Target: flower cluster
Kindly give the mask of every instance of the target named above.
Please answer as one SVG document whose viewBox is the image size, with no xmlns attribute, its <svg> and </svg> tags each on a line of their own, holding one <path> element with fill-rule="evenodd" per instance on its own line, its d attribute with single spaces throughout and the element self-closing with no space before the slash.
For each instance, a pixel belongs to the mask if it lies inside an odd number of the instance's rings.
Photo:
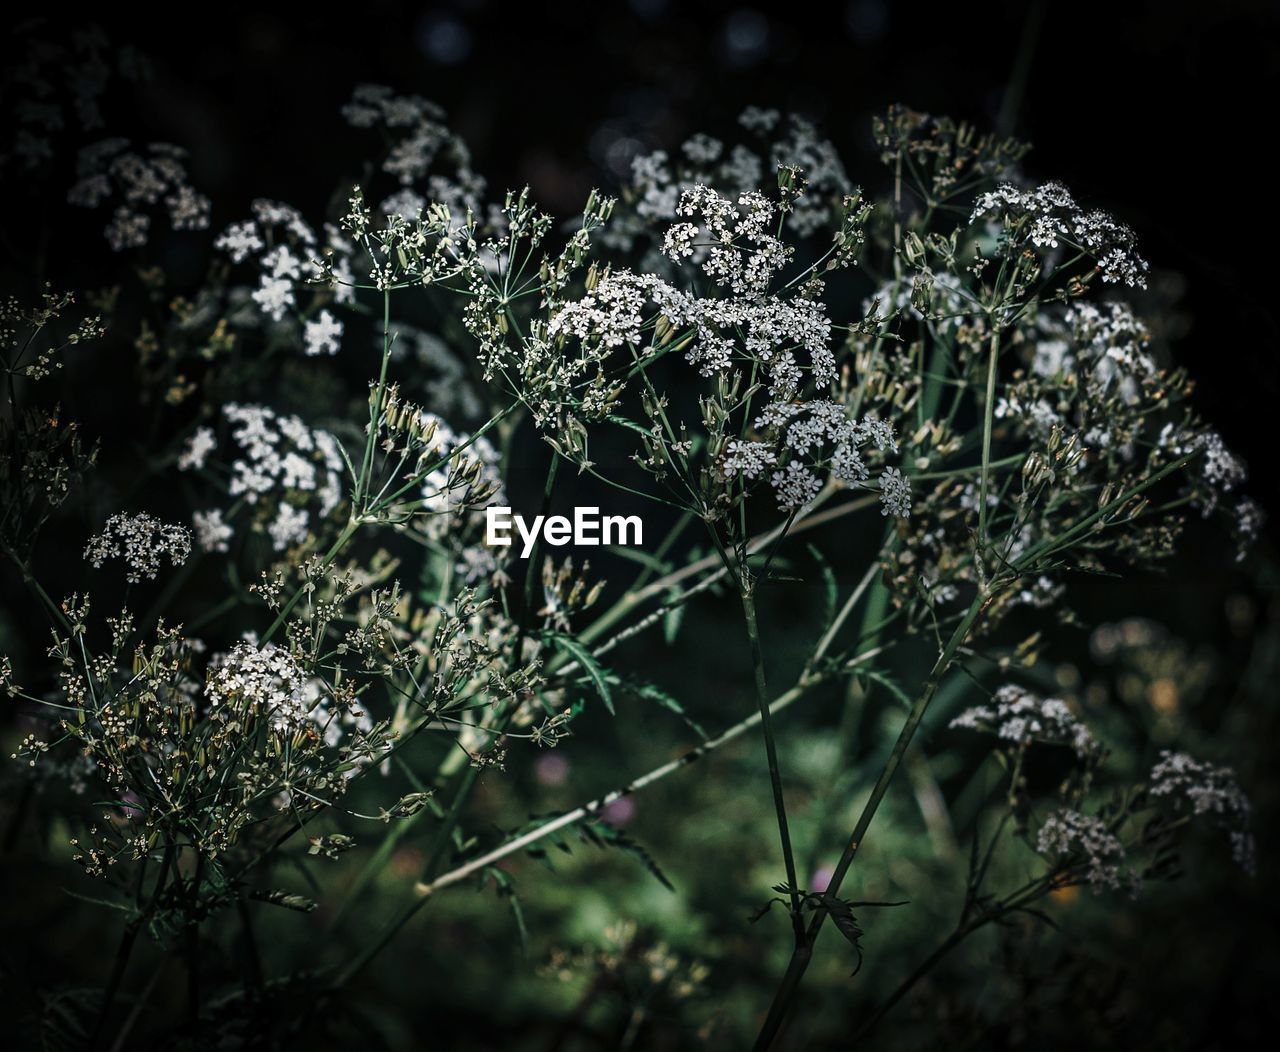
<svg viewBox="0 0 1280 1052">
<path fill-rule="evenodd" d="M 299 732 L 313 735 L 319 733 L 328 747 L 335 748 L 349 731 L 367 734 L 373 730 L 373 721 L 364 711 L 345 701 L 338 703 L 321 679 L 307 674 L 289 650 L 273 643 L 258 646 L 250 642 L 240 642 L 227 653 L 214 655 L 209 662 L 204 690 L 212 720 L 234 719 L 241 710 L 246 709 L 255 717 L 266 721 L 274 732 L 288 739 Z"/>
<path fill-rule="evenodd" d="M 132 515 L 117 513 L 108 519 L 101 533 L 91 536 L 83 555 L 96 569 L 109 559 L 120 559 L 125 563 L 127 580 L 132 584 L 144 579 L 155 579 L 165 557 L 175 568 L 187 560 L 191 550 L 191 533 L 185 526 L 165 524 L 147 513 Z"/>
<path fill-rule="evenodd" d="M 382 202 L 379 211 L 386 216 L 414 220 L 429 202 L 442 204 L 457 211 L 478 210 L 485 191 L 485 181 L 473 171 L 467 146 L 446 126 L 444 113 L 436 104 L 417 96 L 399 96 L 386 86 L 367 84 L 356 87 L 350 102 L 341 109 L 343 115 L 353 127 L 382 129 L 394 142 L 382 165 L 382 170 L 394 178 L 401 189 Z M 440 170 L 442 162 L 448 162 L 448 174 Z"/>
<path fill-rule="evenodd" d="M 0 146 L 0 168 L 15 163 L 29 174 L 62 158 L 59 144 L 79 132 L 100 134 L 104 125 L 103 102 L 110 89 L 144 80 L 150 75 L 150 63 L 135 47 L 111 39 L 100 27 L 83 28 L 65 42 L 44 37 L 41 31 L 43 20 L 36 19 L 15 28 L 10 47 L 11 58 L 0 75 L 0 95 L 4 96 L 8 135 Z"/>
<path fill-rule="evenodd" d="M 732 199 L 724 197 L 709 187 L 698 185 L 682 193 L 677 209 L 677 221 L 667 229 L 662 246 L 662 252 L 677 264 L 691 258 L 713 283 L 737 296 L 756 298 L 765 294 L 775 274 L 787 264 L 794 251 L 774 234 L 776 205 L 759 190 L 745 192 Z"/>
<path fill-rule="evenodd" d="M 1030 149 L 1027 143 L 992 133 L 950 117 L 916 111 L 900 104 L 892 104 L 884 116 L 873 117 L 872 134 L 883 164 L 902 167 L 920 180 L 917 190 L 926 194 L 928 199 L 940 203 L 949 202 L 972 187 L 1015 176 L 1020 162 Z"/>
<path fill-rule="evenodd" d="M 144 246 L 149 237 L 155 206 L 162 206 L 173 231 L 203 230 L 209 226 L 210 200 L 189 185 L 182 149 L 168 144 L 153 144 L 141 152 L 133 150 L 127 139 L 111 138 L 81 149 L 78 166 L 80 180 L 68 191 L 68 203 L 78 207 L 96 209 L 115 199 L 119 201 L 103 234 L 114 251 Z"/>
<path fill-rule="evenodd" d="M 739 472 L 750 481 L 767 466 L 778 466 L 770 478 L 781 509 L 796 510 L 810 503 L 821 492 L 823 471 L 849 486 L 863 485 L 870 473 L 861 451 L 869 444 L 881 451 L 898 451 L 891 426 L 873 417 L 852 421 L 845 406 L 832 400 L 818 399 L 800 402 L 782 401 L 769 404 L 755 421 L 755 430 L 772 437 L 772 441 L 731 441 L 721 468 L 728 478 Z M 879 487 L 884 513 L 904 517 L 910 512 L 910 483 L 897 469 L 889 468 L 880 476 Z"/>
<path fill-rule="evenodd" d="M 1243 461 L 1232 453 L 1219 433 L 1213 430 L 1182 426 L 1170 421 L 1160 433 L 1157 444 L 1175 457 L 1195 452 L 1200 452 L 1198 485 L 1193 486 L 1192 499 L 1206 517 L 1219 507 L 1221 502 L 1247 479 L 1247 468 Z"/>
<path fill-rule="evenodd" d="M 1140 875 L 1125 867 L 1126 853 L 1123 845 L 1103 819 L 1068 809 L 1058 809 L 1046 818 L 1037 835 L 1036 850 L 1042 855 L 1060 862 L 1067 859 L 1073 872 L 1079 872 L 1094 892 L 1123 889 L 1135 893 L 1140 883 Z"/>
<path fill-rule="evenodd" d="M 1024 246 L 1041 251 L 1058 249 L 1060 243 L 1076 249 L 1094 259 L 1104 282 L 1125 284 L 1130 287 L 1145 288 L 1149 263 L 1139 255 L 1134 231 L 1100 210 L 1083 211 L 1062 183 L 1047 182 L 1029 191 L 1007 182 L 978 197 L 972 212 L 971 223 L 983 219 L 1003 219 L 1005 237 L 1020 250 Z"/>
<path fill-rule="evenodd" d="M 610 244 L 631 247 L 648 222 L 669 223 L 678 219 L 683 195 L 699 186 L 711 187 L 732 198 L 758 191 L 767 174 L 781 168 L 802 170 L 808 192 L 789 204 L 787 222 L 797 237 L 811 236 L 838 216 L 841 200 L 854 189 L 833 143 L 821 136 L 813 123 L 797 114 L 782 115 L 778 110 L 749 107 L 740 114 L 739 123 L 757 142 L 754 146 L 743 143 L 732 145 L 700 132 L 684 142 L 676 159 L 661 149 L 634 157 L 627 194 L 634 202 L 635 222 L 628 215 L 606 235 Z"/>
<path fill-rule="evenodd" d="M 252 218 L 231 224 L 215 241 L 215 247 L 224 252 L 234 264 L 250 264 L 257 274 L 256 284 L 248 293 L 248 301 L 233 316 L 237 324 L 254 325 L 265 323 L 290 325 L 292 335 L 307 356 L 334 355 L 339 350 L 345 323 L 320 304 L 329 298 L 338 306 L 354 302 L 354 276 L 351 267 L 351 245 L 331 223 L 319 234 L 295 207 L 268 199 L 257 199 L 251 205 Z M 306 285 L 327 285 L 330 294 L 302 308 L 299 297 Z"/>
<path fill-rule="evenodd" d="M 309 427 L 296 416 L 279 414 L 265 406 L 228 403 L 221 410 L 239 455 L 230 465 L 229 494 L 256 510 L 255 525 L 267 532 L 273 548 L 278 551 L 305 540 L 312 524 L 329 516 L 342 500 L 343 461 L 338 440 L 329 432 Z M 218 509 L 196 513 L 197 540 L 208 550 L 226 550 L 231 529 Z M 177 463 L 181 470 L 201 469 L 219 444 L 213 428 L 205 426 L 193 433 Z"/>
<path fill-rule="evenodd" d="M 1151 797 L 1172 799 L 1176 806 L 1189 808 L 1192 815 L 1206 817 L 1229 835 L 1234 861 L 1249 873 L 1254 869 L 1254 840 L 1248 828 L 1251 807 L 1231 768 L 1198 761 L 1187 754 L 1165 750 L 1150 773 L 1149 790 Z"/>
<path fill-rule="evenodd" d="M 990 704 L 970 707 L 950 722 L 951 728 L 964 728 L 994 735 L 1009 746 L 1023 748 L 1038 742 L 1070 747 L 1082 760 L 1097 755 L 1100 746 L 1090 731 L 1061 699 L 1042 698 L 1014 684 L 1007 684 L 997 690 Z"/>
<path fill-rule="evenodd" d="M 287 650 L 270 643 L 260 648 L 251 643 L 242 642 L 225 655 L 216 655 L 210 662 L 204 691 L 214 719 L 220 718 L 218 709 L 243 704 L 254 714 L 267 720 L 275 731 L 286 735 L 311 724 L 311 711 L 315 700 L 305 696 L 306 675 Z"/>
</svg>

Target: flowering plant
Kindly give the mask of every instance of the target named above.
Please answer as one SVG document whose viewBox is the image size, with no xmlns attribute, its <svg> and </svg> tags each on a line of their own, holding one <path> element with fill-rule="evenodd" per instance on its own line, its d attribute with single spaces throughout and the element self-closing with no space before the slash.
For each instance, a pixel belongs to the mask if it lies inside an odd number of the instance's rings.
<svg viewBox="0 0 1280 1052">
<path fill-rule="evenodd" d="M 309 976 L 329 1010 L 421 910 L 458 884 L 492 888 L 515 908 L 538 887 L 506 867 L 577 830 L 586 841 L 630 852 L 665 883 L 664 864 L 608 817 L 610 809 L 758 728 L 776 837 L 770 893 L 733 873 L 785 925 L 788 959 L 756 1043 L 767 1048 L 804 994 L 803 980 L 828 921 L 874 968 L 877 948 L 861 926 L 887 904 L 843 897 L 900 767 L 918 761 L 921 727 L 943 691 L 966 695 L 950 726 L 991 746 L 977 767 L 998 768 L 1001 790 L 978 809 L 960 919 L 938 951 L 859 1024 L 869 1032 L 945 953 L 980 931 L 1075 886 L 1131 894 L 1171 873 L 1177 845 L 1194 824 L 1221 829 L 1241 866 L 1253 864 L 1247 801 L 1231 770 L 1169 749 L 1142 774 L 1112 769 L 1106 740 L 1074 700 L 1042 697 L 1035 663 L 1078 578 L 1176 558 L 1186 509 L 1225 520 L 1243 551 L 1262 523 L 1241 463 L 1193 408 L 1188 375 L 1168 363 L 1126 295 L 1143 289 L 1150 270 L 1129 227 L 1024 173 L 1025 145 L 895 106 L 873 128 L 886 172 L 855 186 L 836 150 L 805 120 L 749 108 L 737 146 L 696 135 L 679 152 L 642 155 L 615 197 L 594 191 L 569 223 L 541 212 L 526 189 L 493 199 L 443 114 L 425 100 L 366 85 L 342 112 L 351 126 L 383 132 L 383 154 L 336 214 L 312 216 L 267 198 L 219 229 L 175 148 L 109 140 L 81 152 L 70 204 L 111 211 L 104 240 L 131 267 L 111 296 L 55 293 L 5 305 L 1 548 L 52 632 L 52 643 L 5 658 L 1 683 L 23 728 L 12 754 L 25 787 L 78 786 L 38 836 L 68 841 L 96 900 L 125 918 L 100 994 L 71 1027 L 88 1040 L 126 1040 L 139 1015 L 124 1008 L 135 944 L 144 932 L 162 950 L 156 978 L 129 995 L 145 1004 L 173 952 L 186 972 L 185 1019 L 161 1023 L 236 1040 L 266 1014 L 287 1033 L 307 1022 L 283 993 L 305 970 L 268 975 L 254 933 L 260 909 L 327 910 L 331 930 L 344 930 L 393 853 L 418 844 L 395 914 L 363 926 L 352 951 Z M 836 687 L 857 707 L 878 692 L 896 722 L 859 776 L 864 794 L 833 778 L 828 802 L 851 822 L 821 887 L 799 862 L 779 714 Z M 586 720 L 644 706 L 655 735 L 698 739 L 689 751 L 584 804 L 496 831 L 475 809 L 483 784 L 534 770 Z M 567 485 L 650 515 L 662 538 L 605 567 L 483 544 L 485 508 L 509 502 L 562 503 Z M 678 641 L 684 611 L 720 597 L 735 604 L 742 646 L 715 659 L 750 674 L 749 698 L 726 670 L 715 706 L 699 705 L 627 658 L 628 643 L 655 629 Z M 62 417 L 57 391 L 115 331 L 130 335 L 139 415 L 148 419 L 144 464 L 127 485 L 114 467 L 131 454 Z M 708 968 L 663 946 L 638 947 L 633 927 L 602 954 L 556 954 L 551 971 L 592 967 L 619 979 L 641 960 L 664 998 L 693 998 Z M 826 581 L 827 605 L 793 661 L 771 643 L 770 607 L 797 579 Z M 208 273 L 183 288 L 142 255 L 162 237 L 200 240 Z M 232 925 L 247 981 L 230 982 L 218 938 Z M 345 868 L 316 899 L 297 875 L 322 864 Z M 83 563 L 48 571 L 69 528 Z"/>
</svg>

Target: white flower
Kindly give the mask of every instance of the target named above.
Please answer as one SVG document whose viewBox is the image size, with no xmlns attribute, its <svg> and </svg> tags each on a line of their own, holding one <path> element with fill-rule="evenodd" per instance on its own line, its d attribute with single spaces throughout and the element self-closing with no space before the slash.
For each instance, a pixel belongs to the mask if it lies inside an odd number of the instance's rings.
<svg viewBox="0 0 1280 1052">
<path fill-rule="evenodd" d="M 777 125 L 781 116 L 778 110 L 770 108 L 763 108 L 755 106 L 748 106 L 740 114 L 738 120 L 739 124 L 748 130 L 761 133 L 770 133 Z"/>
<path fill-rule="evenodd" d="M 672 224 L 665 232 L 662 249 L 663 253 L 676 262 L 693 255 L 695 241 L 698 234 L 698 228 L 695 224 L 685 222 Z"/>
<path fill-rule="evenodd" d="M 91 537 L 83 555 L 97 569 L 109 558 L 119 558 L 127 565 L 126 580 L 134 584 L 143 578 L 156 579 L 162 559 L 167 556 L 174 567 L 181 565 L 191 553 L 191 534 L 184 526 L 168 525 L 146 513 L 129 516 L 118 512 L 108 519 L 101 533 Z"/>
<path fill-rule="evenodd" d="M 251 221 L 242 221 L 231 225 L 214 243 L 216 248 L 227 252 L 234 263 L 241 263 L 252 254 L 261 251 L 265 246 L 258 233 L 256 225 Z"/>
<path fill-rule="evenodd" d="M 260 650 L 250 642 L 236 644 L 230 653 L 211 661 L 205 689 L 214 718 L 234 718 L 240 708 L 267 719 L 272 729 L 281 734 L 289 734 L 298 729 L 316 725 L 311 715 L 316 699 L 307 697 L 305 674 L 286 649 L 269 642 Z"/>
<path fill-rule="evenodd" d="M 316 319 L 307 321 L 304 326 L 305 352 L 309 357 L 324 354 L 334 355 L 338 352 L 340 340 L 344 330 L 343 323 L 335 318 L 328 310 L 321 310 Z"/>
<path fill-rule="evenodd" d="M 338 441 L 328 432 L 310 427 L 296 416 L 281 415 L 264 406 L 229 403 L 223 407 L 223 415 L 231 426 L 230 437 L 239 453 L 232 462 L 228 493 L 259 509 L 256 522 L 265 528 L 277 552 L 305 539 L 314 514 L 323 520 L 342 500 L 344 463 Z M 220 510 L 199 512 L 194 521 L 202 548 L 225 552 L 232 533 Z M 214 445 L 212 428 L 202 428 L 193 435 L 179 462 L 179 467 L 200 466 Z"/>
<path fill-rule="evenodd" d="M 1170 421 L 1163 428 L 1157 440 L 1157 446 L 1168 449 L 1173 456 L 1181 456 L 1198 449 L 1205 451 L 1200 458 L 1200 466 L 1202 485 L 1195 487 L 1192 503 L 1200 508 L 1203 516 L 1207 517 L 1217 509 L 1223 497 L 1246 481 L 1248 474 L 1245 463 L 1231 452 L 1218 432 L 1209 430 L 1187 434 Z"/>
<path fill-rule="evenodd" d="M 307 511 L 282 502 L 279 507 L 275 518 L 268 527 L 268 533 L 272 540 L 273 549 L 283 551 L 291 544 L 300 543 L 306 540 L 309 517 Z"/>
<path fill-rule="evenodd" d="M 1060 237 L 1086 251 L 1094 258 L 1105 283 L 1123 283 L 1131 287 L 1145 288 L 1148 263 L 1137 252 L 1136 238 L 1131 229 L 1102 211 L 1083 212 L 1067 189 L 1060 183 L 1048 182 L 1032 190 L 1024 190 L 1012 184 L 1004 184 L 978 197 L 970 222 L 989 216 L 1002 217 L 1017 230 L 1022 231 L 1026 241 L 1038 248 L 1056 248 Z"/>
<path fill-rule="evenodd" d="M 164 143 L 150 144 L 143 153 L 131 149 L 128 139 L 115 138 L 94 143 L 80 150 L 78 157 L 79 178 L 68 194 L 67 201 L 76 207 L 97 208 L 115 198 L 118 204 L 104 233 L 113 250 L 139 247 L 147 243 L 153 217 L 165 215 L 158 205 L 168 212 L 169 225 L 175 230 L 204 230 L 209 224 L 210 200 L 188 185 L 183 150 Z"/>
<path fill-rule="evenodd" d="M 909 480 L 896 468 L 887 468 L 880 477 L 882 516 L 908 517 L 911 509 L 911 490 Z"/>
<path fill-rule="evenodd" d="M 1098 753 L 1100 747 L 1091 733 L 1061 699 L 1042 698 L 1011 683 L 999 688 L 993 697 L 993 704 L 970 707 L 950 722 L 951 728 L 965 728 L 992 734 L 1003 741 L 1019 746 L 1027 746 L 1036 742 L 1067 745 L 1082 759 Z"/>
<path fill-rule="evenodd" d="M 177 459 L 177 467 L 181 470 L 200 469 L 204 467 L 208 456 L 217 446 L 217 442 L 214 430 L 207 426 L 200 426 L 189 438 L 183 451 Z"/>
<path fill-rule="evenodd" d="M 1165 750 L 1150 773 L 1150 796 L 1172 798 L 1175 804 L 1189 806 L 1194 816 L 1207 816 L 1217 826 L 1229 833 L 1234 861 L 1248 872 L 1252 872 L 1254 850 L 1253 839 L 1247 828 L 1251 811 L 1250 803 L 1238 784 L 1237 777 L 1231 768 L 1198 761 L 1187 754 Z"/>
<path fill-rule="evenodd" d="M 215 509 L 193 512 L 192 522 L 196 543 L 203 551 L 223 553 L 229 551 L 229 543 L 233 535 L 232 527 L 225 522 L 222 509 Z"/>
<path fill-rule="evenodd" d="M 383 201 L 379 209 L 386 217 L 400 217 L 408 221 L 414 221 L 427 205 L 427 200 L 421 195 L 406 187 L 401 189 Z"/>
<path fill-rule="evenodd" d="M 732 440 L 728 444 L 721 468 L 725 478 L 730 479 L 739 474 L 749 480 L 754 480 L 768 467 L 774 466 L 777 457 L 766 443 Z"/>
<path fill-rule="evenodd" d="M 771 479 L 780 508 L 784 510 L 800 509 L 809 504 L 817 497 L 822 488 L 821 479 L 803 463 L 793 460 L 788 463 L 783 471 L 774 472 Z"/>
<path fill-rule="evenodd" d="M 264 313 L 275 321 L 280 321 L 288 308 L 295 304 L 294 282 L 285 277 L 273 277 L 267 274 L 263 274 L 259 288 L 252 293 L 252 298 Z"/>
<path fill-rule="evenodd" d="M 724 145 L 721 141 L 703 133 L 697 133 L 686 140 L 682 147 L 682 151 L 691 163 L 704 165 L 711 164 L 717 161 L 724 149 Z"/>
<path fill-rule="evenodd" d="M 199 230 L 208 228 L 211 203 L 208 197 L 197 192 L 189 186 L 183 184 L 167 197 L 165 202 L 169 211 L 171 225 L 174 230 Z"/>
<path fill-rule="evenodd" d="M 603 278 L 593 291 L 580 300 L 569 303 L 552 318 L 548 330 L 552 338 L 566 332 L 584 342 L 591 341 L 609 347 L 640 343 L 646 293 L 658 279 L 643 279 L 624 271 Z"/>
<path fill-rule="evenodd" d="M 122 204 L 116 210 L 111 221 L 105 229 L 104 234 L 111 248 L 115 251 L 122 251 L 127 248 L 140 247 L 147 243 L 150 224 L 150 216 L 135 212 Z"/>
<path fill-rule="evenodd" d="M 1237 546 L 1236 561 L 1243 561 L 1260 534 L 1266 522 L 1266 514 L 1258 503 L 1250 497 L 1244 497 L 1236 504 L 1233 530 Z"/>
<path fill-rule="evenodd" d="M 1124 867 L 1125 852 L 1122 844 L 1101 819 L 1068 809 L 1058 809 L 1046 819 L 1037 836 L 1036 849 L 1042 855 L 1057 860 L 1079 853 L 1084 857 L 1077 865 L 1085 865 L 1085 876 L 1095 894 L 1107 889 L 1115 890 L 1124 887 L 1135 893 L 1141 878 Z"/>
</svg>

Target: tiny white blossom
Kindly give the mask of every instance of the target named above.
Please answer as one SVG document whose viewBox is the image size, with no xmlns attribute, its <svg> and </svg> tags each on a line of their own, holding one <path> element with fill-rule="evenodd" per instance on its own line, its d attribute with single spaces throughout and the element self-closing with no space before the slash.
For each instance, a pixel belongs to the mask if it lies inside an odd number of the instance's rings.
<svg viewBox="0 0 1280 1052">
<path fill-rule="evenodd" d="M 1083 759 L 1099 752 L 1099 745 L 1089 730 L 1061 699 L 1042 698 L 1016 685 L 1006 684 L 996 691 L 991 704 L 970 707 L 950 722 L 951 728 L 964 728 L 992 734 L 1003 741 L 1024 747 L 1036 742 L 1066 745 Z"/>
<path fill-rule="evenodd" d="M 101 533 L 90 537 L 83 556 L 97 569 L 108 559 L 119 558 L 126 564 L 126 579 L 133 584 L 144 578 L 156 579 L 163 558 L 167 557 L 175 568 L 185 562 L 191 551 L 191 533 L 184 526 L 165 524 L 149 514 L 141 513 L 131 516 L 119 512 L 108 519 Z"/>
<path fill-rule="evenodd" d="M 333 355 L 337 353 L 344 328 L 343 323 L 335 318 L 328 310 L 321 310 L 316 319 L 306 321 L 304 325 L 305 353 L 309 356 L 317 356 L 323 354 Z"/>
<path fill-rule="evenodd" d="M 177 459 L 177 467 L 181 470 L 197 470 L 203 468 L 209 454 L 218 446 L 214 430 L 207 426 L 201 426 L 189 437 L 183 451 Z"/>
<path fill-rule="evenodd" d="M 907 517 L 911 509 L 911 491 L 909 479 L 902 475 L 898 468 L 888 468 L 882 473 L 880 480 L 882 516 Z"/>
<path fill-rule="evenodd" d="M 192 517 L 192 524 L 196 542 L 202 551 L 224 553 L 229 551 L 229 543 L 233 535 L 232 527 L 225 521 L 222 509 L 214 509 L 195 511 Z"/>
<path fill-rule="evenodd" d="M 243 221 L 233 224 L 214 241 L 215 247 L 228 253 L 233 263 L 241 263 L 251 255 L 260 251 L 265 247 L 253 221 Z"/>
<path fill-rule="evenodd" d="M 1150 795 L 1159 798 L 1170 798 L 1178 805 L 1188 806 L 1193 815 L 1207 817 L 1220 828 L 1229 833 L 1234 860 L 1247 872 L 1252 872 L 1254 863 L 1253 839 L 1248 830 L 1251 807 L 1231 768 L 1198 761 L 1187 754 L 1165 750 L 1150 774 Z"/>
<path fill-rule="evenodd" d="M 1078 864 L 1085 868 L 1084 875 L 1094 893 L 1124 888 L 1136 893 L 1141 877 L 1125 868 L 1125 850 L 1119 839 L 1109 829 L 1102 819 L 1068 809 L 1058 809 L 1046 819 L 1037 835 L 1036 848 L 1041 855 L 1057 860 L 1077 854 L 1083 856 Z"/>
</svg>

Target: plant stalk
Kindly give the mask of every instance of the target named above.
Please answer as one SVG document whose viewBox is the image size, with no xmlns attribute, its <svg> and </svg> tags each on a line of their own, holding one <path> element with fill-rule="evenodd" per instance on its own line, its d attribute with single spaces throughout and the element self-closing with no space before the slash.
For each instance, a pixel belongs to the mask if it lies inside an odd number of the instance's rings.
<svg viewBox="0 0 1280 1052">
<path fill-rule="evenodd" d="M 772 724 L 763 653 L 758 626 L 754 596 L 754 583 L 747 581 L 741 591 L 741 596 L 754 673 L 756 697 L 764 739 L 775 810 L 787 879 L 792 923 L 797 950 L 805 945 L 806 937 L 801 907 L 800 892 L 786 811 L 785 799 Z"/>
</svg>

